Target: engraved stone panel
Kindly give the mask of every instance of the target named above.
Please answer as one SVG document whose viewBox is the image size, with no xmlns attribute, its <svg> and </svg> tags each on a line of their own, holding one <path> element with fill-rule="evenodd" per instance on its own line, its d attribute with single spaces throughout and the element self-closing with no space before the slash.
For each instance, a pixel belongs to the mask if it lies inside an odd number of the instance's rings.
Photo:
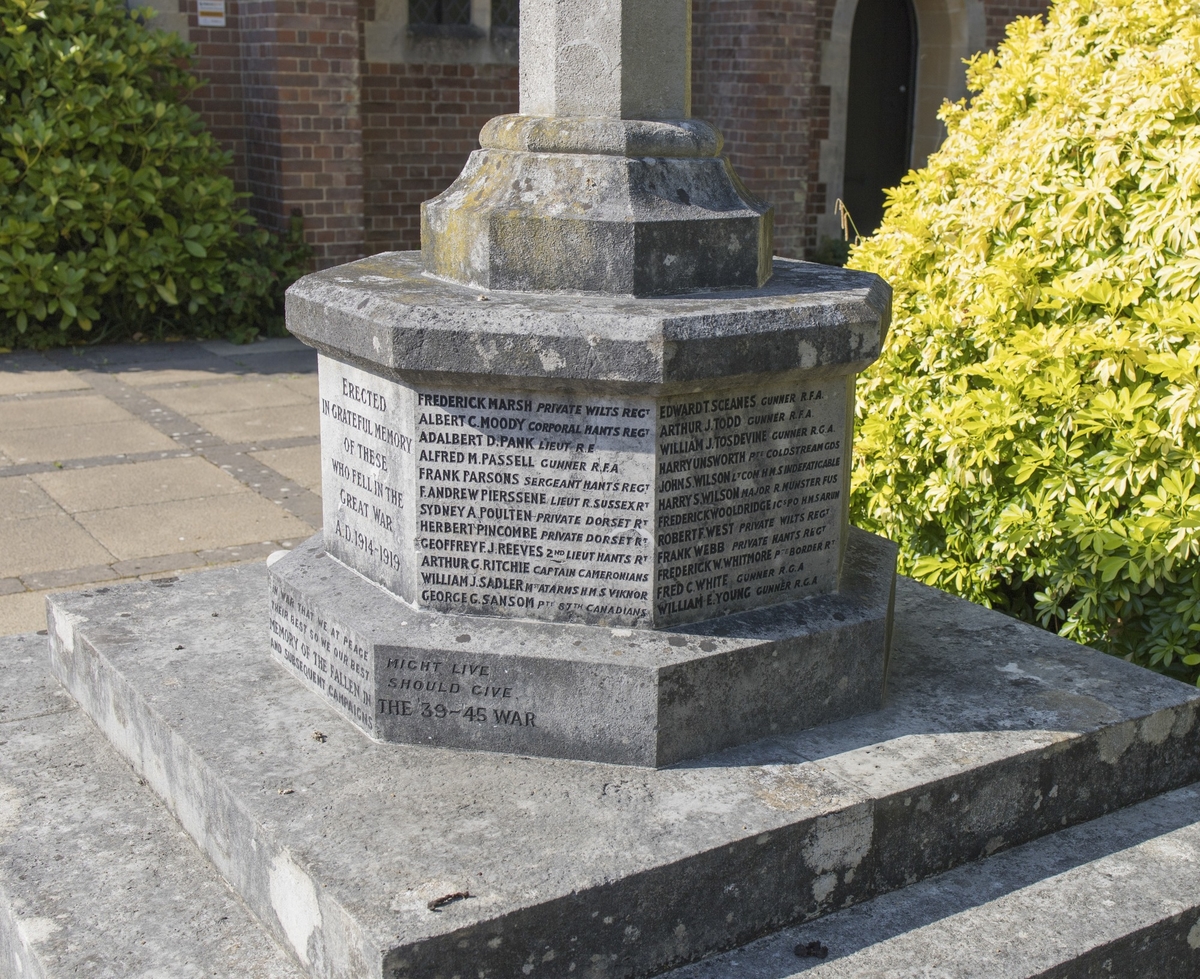
<svg viewBox="0 0 1200 979">
<path fill-rule="evenodd" d="M 423 390 L 417 393 L 417 524 L 418 606 L 437 610 L 632 625 L 649 621 L 653 542 L 654 405 L 649 398 L 629 399 L 560 393 L 522 394 L 476 394 Z"/>
<path fill-rule="evenodd" d="M 844 545 L 841 532 L 846 497 L 843 482 L 849 463 L 853 379 L 798 377 L 754 391 L 665 399 L 658 407 L 655 612 L 657 624 L 677 624 L 835 590 Z"/>
<path fill-rule="evenodd" d="M 353 721 L 369 732 L 374 733 L 373 699 L 375 692 L 373 648 L 370 642 L 354 630 L 330 621 L 328 611 L 316 607 L 302 592 L 287 586 L 272 576 L 270 592 L 271 618 L 271 650 L 276 659 L 289 668 L 313 690 Z"/>
<path fill-rule="evenodd" d="M 320 369 L 326 543 L 330 554 L 418 608 L 447 612 L 641 628 L 688 623 L 836 589 L 842 558 L 853 382 L 845 375 L 790 373 L 763 385 L 657 397 L 551 389 L 533 391 L 410 386 L 322 356 Z"/>
<path fill-rule="evenodd" d="M 411 496 L 414 471 L 412 391 L 406 387 L 330 358 L 320 357 L 319 373 L 324 535 L 328 551 L 349 566 L 398 595 L 411 600 L 415 582 L 411 559 Z"/>
</svg>

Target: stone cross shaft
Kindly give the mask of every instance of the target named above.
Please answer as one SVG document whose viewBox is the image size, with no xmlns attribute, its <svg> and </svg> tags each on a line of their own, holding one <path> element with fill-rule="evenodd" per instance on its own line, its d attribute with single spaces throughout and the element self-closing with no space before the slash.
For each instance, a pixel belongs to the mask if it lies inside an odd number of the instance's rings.
<svg viewBox="0 0 1200 979">
<path fill-rule="evenodd" d="M 422 207 L 422 253 L 427 273 L 475 288 L 533 292 L 565 292 L 642 297 L 762 286 L 771 275 L 772 208 L 749 194 L 720 154 L 722 139 L 714 127 L 690 118 L 691 0 L 524 0 L 521 18 L 520 113 L 491 120 L 480 134 L 481 150 L 473 154 L 455 184 Z"/>
<path fill-rule="evenodd" d="M 523 115 L 564 117 L 609 117 L 630 120 L 683 120 L 691 116 L 690 65 L 691 33 L 690 0 L 523 0 L 520 67 L 520 107 Z"/>
</svg>

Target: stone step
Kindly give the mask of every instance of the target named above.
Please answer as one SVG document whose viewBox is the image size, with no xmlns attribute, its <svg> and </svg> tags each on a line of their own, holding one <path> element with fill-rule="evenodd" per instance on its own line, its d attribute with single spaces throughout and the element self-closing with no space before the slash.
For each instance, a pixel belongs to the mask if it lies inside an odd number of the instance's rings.
<svg viewBox="0 0 1200 979">
<path fill-rule="evenodd" d="M 666 974 L 662 979 L 879 979 L 920 976 L 931 979 L 1079 979 L 1102 976 L 1123 979 L 1193 979 L 1200 974 L 1200 782 L 960 868 Z"/>
<path fill-rule="evenodd" d="M 204 977 L 259 979 L 299 979 L 301 975 L 292 959 L 277 947 L 186 836 L 158 798 L 142 784 L 48 671 L 45 636 L 0 637 L 0 978 L 57 979 L 86 976 L 96 979 L 200 979 Z"/>
<path fill-rule="evenodd" d="M 1093 818 L 1200 779 L 1199 691 L 903 579 L 898 584 L 889 702 L 881 711 L 659 770 L 372 742 L 276 666 L 268 654 L 266 569 L 242 567 L 51 598 L 51 657 L 54 671 L 280 943 L 291 947 L 311 977 L 418 979 L 460 976 L 632 977 L 650 975 Z"/>
</svg>

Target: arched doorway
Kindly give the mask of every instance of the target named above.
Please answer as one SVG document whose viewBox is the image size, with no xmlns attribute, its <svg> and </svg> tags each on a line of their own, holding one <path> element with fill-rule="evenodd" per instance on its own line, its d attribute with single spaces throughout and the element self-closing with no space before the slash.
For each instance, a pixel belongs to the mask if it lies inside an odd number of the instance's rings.
<svg viewBox="0 0 1200 979">
<path fill-rule="evenodd" d="M 986 21 L 983 0 L 912 0 L 916 39 L 915 100 L 912 107 L 910 167 L 922 167 L 930 153 L 936 150 L 944 137 L 944 127 L 936 115 L 944 99 L 954 101 L 966 95 L 964 59 L 985 47 Z M 839 198 L 846 200 L 847 150 L 851 44 L 861 0 L 835 0 L 829 38 L 822 44 L 820 78 L 829 91 L 829 129 L 819 148 L 819 183 L 825 191 L 823 209 L 817 216 L 817 237 L 841 238 L 841 228 L 833 204 Z M 867 230 L 855 214 L 860 229 Z"/>
<path fill-rule="evenodd" d="M 860 234 L 867 235 L 877 229 L 882 217 L 885 188 L 895 186 L 908 170 L 911 161 L 916 70 L 917 22 L 911 0 L 859 0 L 853 21 L 848 85 L 843 200 Z"/>
</svg>

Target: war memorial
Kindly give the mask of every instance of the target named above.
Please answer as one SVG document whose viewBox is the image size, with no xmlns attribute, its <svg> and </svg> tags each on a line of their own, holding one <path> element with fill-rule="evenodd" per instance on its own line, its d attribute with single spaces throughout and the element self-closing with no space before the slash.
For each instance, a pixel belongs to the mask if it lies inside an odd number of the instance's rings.
<svg viewBox="0 0 1200 979">
<path fill-rule="evenodd" d="M 521 114 L 493 119 L 456 184 L 424 206 L 421 252 L 384 254 L 307 276 L 288 293 L 288 329 L 319 351 L 324 531 L 272 563 L 51 598 L 48 676 L 34 636 L 9 641 L 0 720 L 0 968 L 15 976 L 66 976 L 82 936 L 177 933 L 169 975 L 305 976 L 320 979 L 559 977 L 1011 976 L 1197 976 L 1200 960 L 1200 692 L 896 576 L 894 546 L 848 525 L 855 376 L 878 356 L 889 325 L 890 288 L 876 276 L 771 257 L 771 207 L 751 196 L 721 155 L 721 135 L 690 115 L 689 0 L 525 0 L 521 41 Z M 122 826 L 142 818 L 157 826 L 157 855 L 112 898 Z M 47 789 L 27 777 L 46 754 L 63 758 L 63 774 Z M 68 893 L 97 895 L 86 922 L 68 914 Z M 94 856 L 61 862 L 56 847 Z"/>
</svg>

